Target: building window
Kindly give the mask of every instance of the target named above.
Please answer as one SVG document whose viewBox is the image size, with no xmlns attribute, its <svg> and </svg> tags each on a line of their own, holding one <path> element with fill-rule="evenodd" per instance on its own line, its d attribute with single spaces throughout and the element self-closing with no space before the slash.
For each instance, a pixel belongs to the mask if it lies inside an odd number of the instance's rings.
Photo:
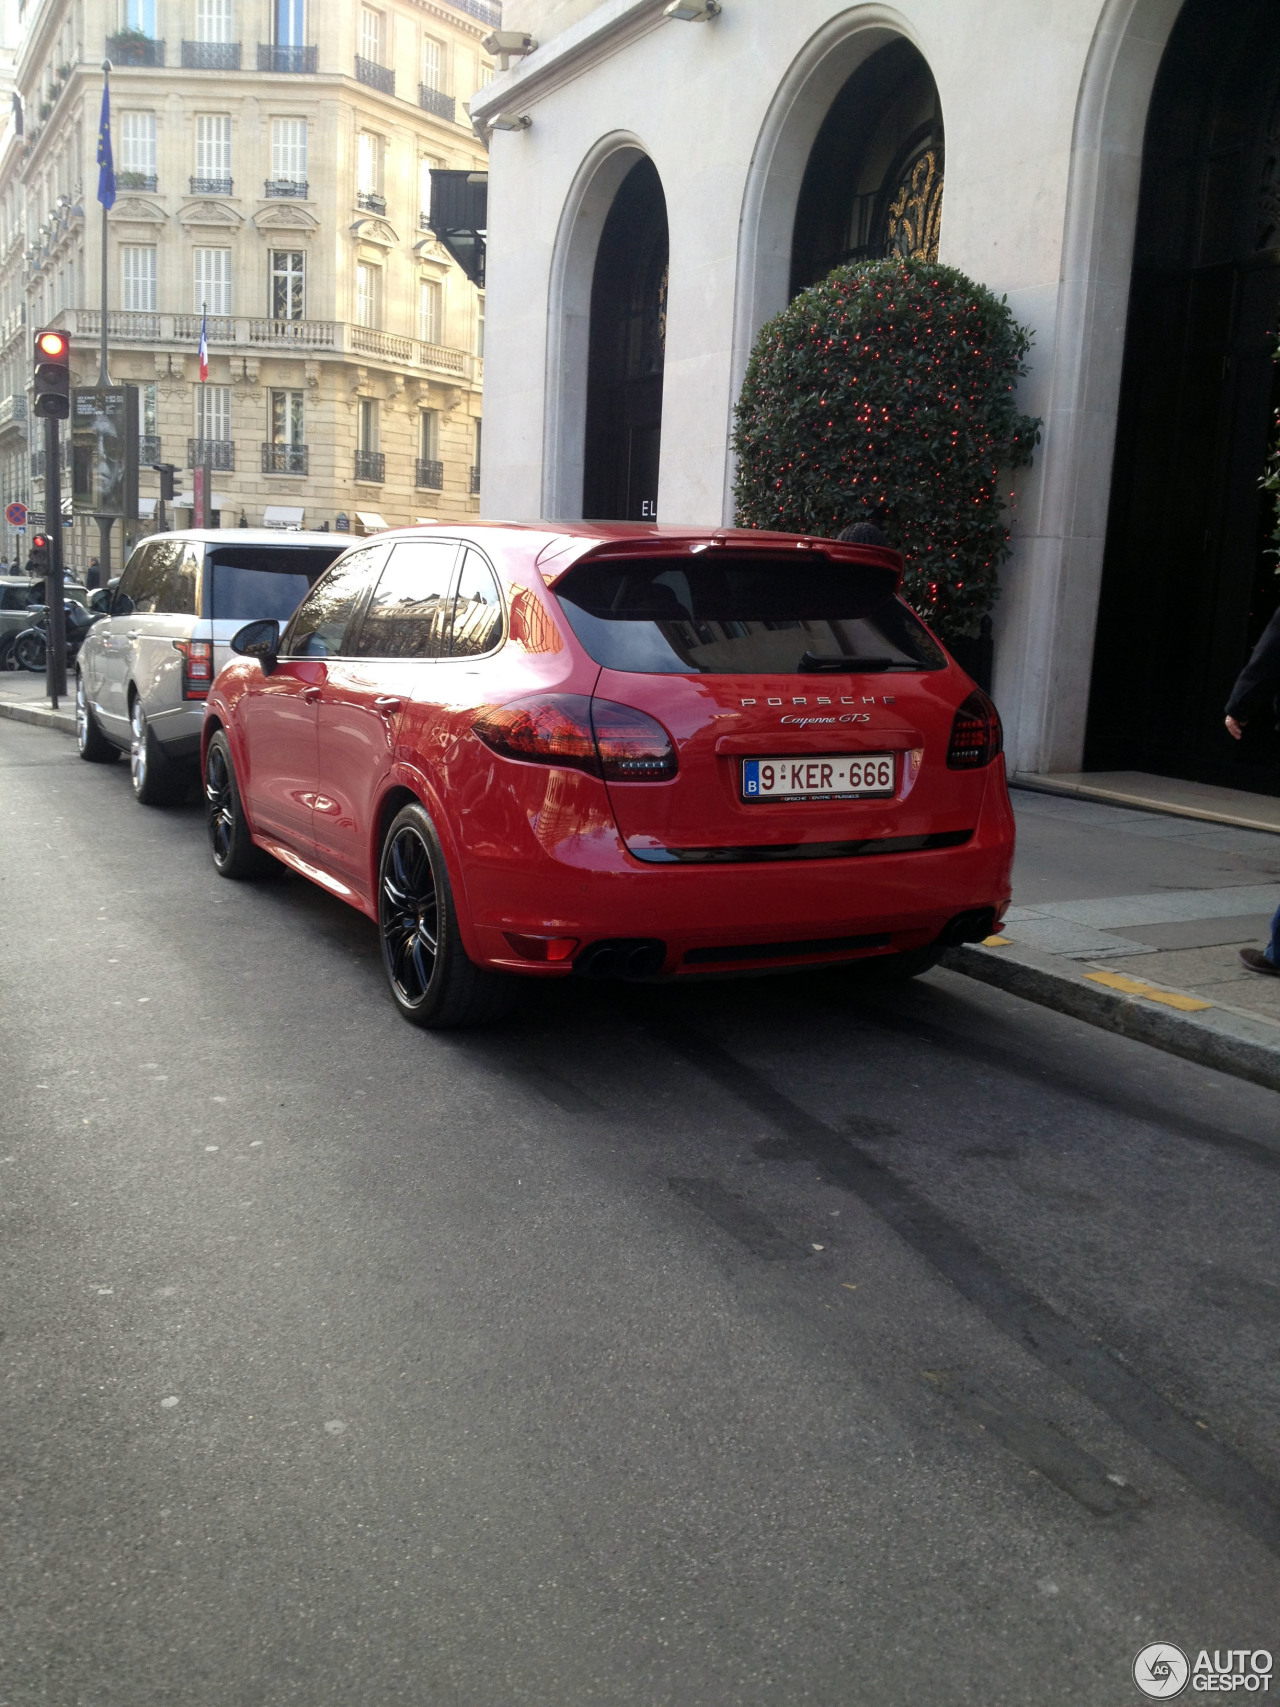
<svg viewBox="0 0 1280 1707">
<path fill-rule="evenodd" d="M 446 47 L 444 43 L 429 36 L 424 36 L 422 58 L 422 82 L 427 89 L 442 93 L 447 92 L 446 79 Z"/>
<path fill-rule="evenodd" d="M 228 442 L 231 436 L 230 419 L 231 387 L 206 383 L 195 386 L 195 435 L 197 439 L 218 442 Z"/>
<path fill-rule="evenodd" d="M 439 459 L 439 447 L 440 441 L 439 426 L 440 416 L 437 410 L 422 410 L 420 414 L 420 435 L 419 456 L 424 463 L 436 463 Z"/>
<path fill-rule="evenodd" d="M 208 183 L 226 183 L 231 179 L 231 147 L 232 121 L 229 115 L 197 114 L 196 119 L 196 142 L 195 169 L 197 180 Z"/>
<path fill-rule="evenodd" d="M 120 250 L 121 264 L 121 295 L 123 308 L 127 311 L 155 313 L 157 307 L 156 272 L 156 250 L 154 246 L 122 246 Z"/>
<path fill-rule="evenodd" d="M 420 283 L 419 310 L 419 336 L 423 342 L 439 345 L 442 341 L 442 286 L 437 280 L 422 279 Z"/>
<path fill-rule="evenodd" d="M 357 190 L 363 194 L 381 196 L 383 188 L 384 139 L 376 134 L 362 131 L 358 136 L 357 165 Z"/>
<path fill-rule="evenodd" d="M 419 164 L 419 195 L 420 225 L 426 229 L 431 205 L 431 171 L 440 167 L 440 162 L 431 157 L 421 157 Z"/>
<path fill-rule="evenodd" d="M 384 38 L 383 13 L 368 7 L 362 7 L 360 15 L 360 43 L 359 54 L 365 59 L 375 65 L 383 65 L 383 42 Z"/>
<path fill-rule="evenodd" d="M 273 445 L 296 447 L 303 445 L 305 441 L 303 407 L 305 394 L 300 390 L 272 390 L 270 394 L 270 423 L 271 441 Z"/>
<path fill-rule="evenodd" d="M 494 68 L 491 63 L 481 60 L 479 66 L 477 87 L 482 89 L 491 84 L 494 74 Z"/>
<path fill-rule="evenodd" d="M 271 165 L 272 177 L 275 181 L 305 184 L 307 180 L 307 120 L 300 118 L 278 118 L 271 121 Z"/>
<path fill-rule="evenodd" d="M 204 42 L 228 42 L 232 41 L 232 0 L 196 0 L 195 17 L 195 39 Z"/>
<path fill-rule="evenodd" d="M 158 433 L 157 390 L 156 382 L 143 382 L 139 387 L 139 425 L 140 435 L 145 438 L 156 438 Z"/>
<path fill-rule="evenodd" d="M 363 327 L 376 328 L 381 325 L 382 290 L 382 267 L 360 261 L 356 269 L 356 321 Z M 365 448 L 377 449 L 377 445 Z"/>
<path fill-rule="evenodd" d="M 485 329 L 485 296 L 483 292 L 478 292 L 476 299 L 476 313 L 475 354 L 482 359 L 484 355 Z"/>
<path fill-rule="evenodd" d="M 362 454 L 369 455 L 377 453 L 380 448 L 380 438 L 379 405 L 377 399 L 363 398 L 359 400 L 359 449 Z"/>
<path fill-rule="evenodd" d="M 156 118 L 154 112 L 125 112 L 120 114 L 120 147 L 118 165 L 122 187 L 154 190 L 156 186 Z"/>
<path fill-rule="evenodd" d="M 155 0 L 126 0 L 125 13 L 126 28 L 131 31 L 137 31 L 149 38 L 154 39 L 156 32 L 156 15 Z"/>
<path fill-rule="evenodd" d="M 270 313 L 274 320 L 301 320 L 305 315 L 305 255 L 299 251 L 273 251 L 271 255 L 271 272 Z"/>
<path fill-rule="evenodd" d="M 195 248 L 194 253 L 194 266 L 195 312 L 229 316 L 231 312 L 231 250 L 227 248 Z"/>
<path fill-rule="evenodd" d="M 274 13 L 274 32 L 275 46 L 302 46 L 306 43 L 305 24 L 305 0 L 275 0 Z"/>
</svg>

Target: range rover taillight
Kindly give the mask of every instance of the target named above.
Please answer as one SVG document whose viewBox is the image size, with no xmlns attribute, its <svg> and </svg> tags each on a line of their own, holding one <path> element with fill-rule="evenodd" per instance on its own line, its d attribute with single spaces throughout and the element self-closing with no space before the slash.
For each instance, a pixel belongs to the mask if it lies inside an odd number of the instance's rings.
<svg viewBox="0 0 1280 1707">
<path fill-rule="evenodd" d="M 980 690 L 975 690 L 955 712 L 947 754 L 947 767 L 955 769 L 974 769 L 986 766 L 1002 751 L 1002 729 L 998 713 L 992 701 Z"/>
<path fill-rule="evenodd" d="M 207 697 L 213 676 L 213 644 L 207 641 L 173 641 L 173 645 L 183 656 L 183 699 L 203 699 Z"/>
<path fill-rule="evenodd" d="M 565 694 L 530 697 L 483 713 L 472 725 L 478 737 L 495 752 L 510 758 L 578 769 L 611 782 L 666 780 L 676 775 L 678 764 L 674 746 L 662 725 L 642 711 L 612 702 Z"/>
</svg>

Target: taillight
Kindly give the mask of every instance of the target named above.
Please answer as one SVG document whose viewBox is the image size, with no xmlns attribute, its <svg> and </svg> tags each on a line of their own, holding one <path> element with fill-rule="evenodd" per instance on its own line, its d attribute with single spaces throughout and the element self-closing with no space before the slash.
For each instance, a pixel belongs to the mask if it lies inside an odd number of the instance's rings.
<svg viewBox="0 0 1280 1707">
<path fill-rule="evenodd" d="M 188 641 L 174 640 L 173 645 L 183 656 L 183 697 L 187 699 L 206 699 L 213 677 L 213 644 L 207 641 Z"/>
<path fill-rule="evenodd" d="M 472 725 L 477 735 L 494 751 L 509 758 L 579 769 L 609 781 L 647 781 L 668 779 L 676 774 L 678 766 L 675 750 L 666 730 L 653 718 L 634 708 L 577 695 L 547 695 L 519 701 L 484 713 Z"/>
<path fill-rule="evenodd" d="M 955 712 L 947 755 L 947 767 L 955 769 L 975 769 L 988 765 L 1002 750 L 1002 728 L 997 710 L 987 695 L 976 689 Z"/>
</svg>

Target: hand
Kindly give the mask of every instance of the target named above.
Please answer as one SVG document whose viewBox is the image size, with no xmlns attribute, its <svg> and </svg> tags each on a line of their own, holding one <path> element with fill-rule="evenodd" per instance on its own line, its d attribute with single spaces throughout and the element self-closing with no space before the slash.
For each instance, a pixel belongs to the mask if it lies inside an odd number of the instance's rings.
<svg viewBox="0 0 1280 1707">
<path fill-rule="evenodd" d="M 1225 719 L 1225 725 L 1227 730 L 1232 737 L 1237 740 L 1241 739 L 1243 731 L 1242 725 L 1233 717 L 1227 716 Z"/>
</svg>

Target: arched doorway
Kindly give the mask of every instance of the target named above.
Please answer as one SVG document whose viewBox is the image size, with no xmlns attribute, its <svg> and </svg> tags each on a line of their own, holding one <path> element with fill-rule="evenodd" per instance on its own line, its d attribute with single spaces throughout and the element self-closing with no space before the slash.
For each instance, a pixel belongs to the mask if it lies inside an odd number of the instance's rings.
<svg viewBox="0 0 1280 1707">
<path fill-rule="evenodd" d="M 797 204 L 792 245 L 790 295 L 794 296 L 843 263 L 900 254 L 937 260 L 944 173 L 943 123 L 937 88 L 926 61 L 912 44 L 899 38 L 869 55 L 846 80 L 832 102 L 811 149 Z"/>
<path fill-rule="evenodd" d="M 665 198 L 657 172 L 651 161 L 643 157 L 630 169 L 618 189 L 601 233 L 592 282 L 583 476 L 583 516 L 588 519 L 653 520 L 657 517 L 668 262 L 668 233 Z"/>
<path fill-rule="evenodd" d="M 1222 729 L 1222 708 L 1236 672 L 1280 599 L 1280 580 L 1264 550 L 1272 512 L 1257 487 L 1279 391 L 1272 357 L 1280 312 L 1280 17 L 1272 0 L 1186 0 L 1165 50 L 1148 115 L 1086 747 L 1086 764 L 1093 769 L 1138 769 L 1267 792 L 1280 792 L 1280 741 L 1262 718 L 1238 747 Z"/>
</svg>

